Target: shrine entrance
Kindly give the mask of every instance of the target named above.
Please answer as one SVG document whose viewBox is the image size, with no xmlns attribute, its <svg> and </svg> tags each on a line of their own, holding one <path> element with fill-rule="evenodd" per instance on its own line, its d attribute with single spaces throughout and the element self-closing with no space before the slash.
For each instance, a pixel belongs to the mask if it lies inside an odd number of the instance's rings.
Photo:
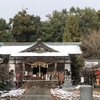
<svg viewBox="0 0 100 100">
<path fill-rule="evenodd" d="M 46 75 L 47 71 L 47 68 L 46 67 L 38 66 L 37 67 L 33 67 L 33 75 L 37 74 L 36 75 L 39 73 L 43 74 L 41 75 Z"/>
<path fill-rule="evenodd" d="M 37 79 L 35 78 L 40 79 L 46 79 L 47 72 L 48 66 L 48 65 L 49 64 L 39 61 L 34 63 L 30 66 L 32 66 L 33 78 L 34 78 Z"/>
</svg>

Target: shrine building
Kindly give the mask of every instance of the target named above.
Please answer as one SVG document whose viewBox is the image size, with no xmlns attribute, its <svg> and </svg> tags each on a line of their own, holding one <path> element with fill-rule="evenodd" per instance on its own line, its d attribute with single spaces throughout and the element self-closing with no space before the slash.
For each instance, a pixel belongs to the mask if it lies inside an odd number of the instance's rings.
<svg viewBox="0 0 100 100">
<path fill-rule="evenodd" d="M 33 43 L 34 42 L 26 42 L 20 43 L 14 42 L 4 42 L 2 46 L 1 44 L 0 51 L 0 55 L 8 56 L 9 58 L 8 64 L 7 65 L 9 69 L 9 71 L 13 70 L 15 75 L 14 76 L 14 81 L 18 80 L 17 79 L 17 75 L 22 75 L 21 78 L 23 80 L 56 80 L 58 77 L 58 73 L 61 72 L 65 72 L 66 68 L 69 72 L 71 72 L 71 68 L 70 63 L 71 65 L 70 56 L 71 55 L 78 55 L 82 54 L 82 52 L 80 48 L 80 42 L 44 42 L 39 39 L 38 41 Z"/>
</svg>

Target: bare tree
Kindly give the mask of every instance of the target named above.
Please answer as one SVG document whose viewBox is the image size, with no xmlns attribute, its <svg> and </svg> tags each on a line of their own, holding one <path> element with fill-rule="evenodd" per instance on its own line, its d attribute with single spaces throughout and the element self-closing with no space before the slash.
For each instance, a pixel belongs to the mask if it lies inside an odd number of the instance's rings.
<svg viewBox="0 0 100 100">
<path fill-rule="evenodd" d="M 92 59 L 90 58 L 95 59 L 96 59 L 100 58 L 100 30 L 98 31 L 94 30 L 90 30 L 89 32 L 90 33 L 82 37 L 82 48 L 84 57 L 87 58 Z"/>
<path fill-rule="evenodd" d="M 4 65 L 1 65 L 0 68 L 0 81 L 3 85 L 4 84 L 8 81 L 9 75 L 8 71 L 8 67 Z"/>
</svg>

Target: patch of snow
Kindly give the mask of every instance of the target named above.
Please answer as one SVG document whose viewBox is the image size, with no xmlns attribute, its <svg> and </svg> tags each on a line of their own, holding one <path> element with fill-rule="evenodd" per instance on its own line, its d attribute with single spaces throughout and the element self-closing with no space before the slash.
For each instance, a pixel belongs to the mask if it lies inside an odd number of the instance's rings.
<svg viewBox="0 0 100 100">
<path fill-rule="evenodd" d="M 10 96 L 8 97 L 16 97 L 22 95 L 25 91 L 27 89 L 22 89 L 18 88 L 20 89 L 12 90 L 6 93 L 2 93 L 1 95 L 2 99 L 4 97 Z"/>
<path fill-rule="evenodd" d="M 66 91 L 62 89 L 54 88 L 56 89 L 50 89 L 51 94 L 54 99 L 55 100 L 80 100 L 80 94 L 69 91 Z M 100 95 L 93 95 L 94 98 L 100 98 Z M 76 89 L 79 89 L 80 87 L 80 85 L 76 86 Z M 74 90 L 74 89 L 73 88 L 73 90 Z M 58 98 L 60 99 L 57 99 Z"/>
<path fill-rule="evenodd" d="M 100 98 L 100 95 L 93 95 L 93 97 L 97 97 Z"/>
<path fill-rule="evenodd" d="M 80 89 L 80 85 L 77 85 L 79 86 L 74 87 L 74 89 Z"/>
<path fill-rule="evenodd" d="M 56 97 L 56 98 L 65 99 L 65 100 L 72 100 L 74 98 L 75 100 L 79 100 L 79 95 L 72 92 L 65 91 L 63 89 L 50 89 L 51 95 L 55 98 Z M 76 99 L 75 98 L 76 98 Z"/>
</svg>

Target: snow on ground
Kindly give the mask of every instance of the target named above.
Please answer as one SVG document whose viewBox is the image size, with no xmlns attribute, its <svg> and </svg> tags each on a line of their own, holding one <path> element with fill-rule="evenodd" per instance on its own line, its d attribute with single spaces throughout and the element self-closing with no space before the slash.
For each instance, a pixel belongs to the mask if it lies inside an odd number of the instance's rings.
<svg viewBox="0 0 100 100">
<path fill-rule="evenodd" d="M 56 89 L 50 89 L 51 94 L 54 100 L 80 100 L 80 94 L 78 93 L 72 92 L 74 91 L 69 91 L 58 88 L 54 88 Z M 19 89 L 8 91 L 10 92 L 4 91 L 0 91 L 1 97 L 0 95 L 1 98 L 10 97 L 16 97 L 20 96 L 24 93 L 26 89 L 20 89 L 19 87 Z M 97 99 L 93 99 L 96 100 L 100 100 L 100 94 L 98 95 L 93 95 L 94 98 L 99 98 Z M 74 89 L 73 87 L 73 90 L 77 89 L 75 90 L 79 90 L 80 86 L 79 84 L 78 87 L 77 85 Z M 72 90 L 72 89 L 71 88 L 71 90 Z"/>
<path fill-rule="evenodd" d="M 54 88 L 56 89 L 50 89 L 51 94 L 54 99 L 55 100 L 80 100 L 80 94 L 78 93 L 73 92 L 69 91 L 65 91 L 65 90 L 58 88 Z M 92 100 L 100 100 L 100 94 L 95 95 L 97 94 L 93 94 L 93 98 L 95 98 Z M 79 84 L 78 87 L 77 85 L 74 89 L 73 87 L 73 90 L 79 90 L 80 86 Z M 72 90 L 72 89 L 71 88 L 71 90 Z"/>
<path fill-rule="evenodd" d="M 76 85 L 78 86 L 74 87 L 74 89 L 80 89 L 81 86 L 80 85 Z"/>
<path fill-rule="evenodd" d="M 51 94 L 54 99 L 54 100 L 58 99 L 56 100 L 63 100 L 61 99 L 66 100 L 79 100 L 79 96 L 80 98 L 79 94 L 74 93 L 72 92 L 62 90 L 64 89 L 59 89 L 57 88 L 55 89 L 50 89 Z"/>
<path fill-rule="evenodd" d="M 5 92 L 0 92 L 1 94 L 0 98 L 1 96 L 1 98 L 6 97 L 16 97 L 20 96 L 24 93 L 26 89 L 20 89 L 19 87 L 19 89 L 8 91 L 10 92 L 3 93 Z"/>
</svg>

